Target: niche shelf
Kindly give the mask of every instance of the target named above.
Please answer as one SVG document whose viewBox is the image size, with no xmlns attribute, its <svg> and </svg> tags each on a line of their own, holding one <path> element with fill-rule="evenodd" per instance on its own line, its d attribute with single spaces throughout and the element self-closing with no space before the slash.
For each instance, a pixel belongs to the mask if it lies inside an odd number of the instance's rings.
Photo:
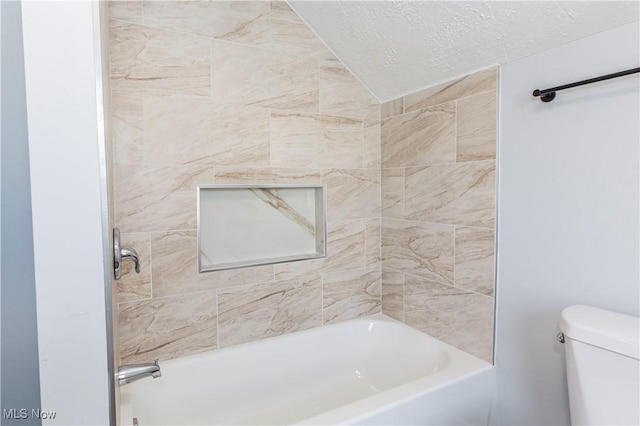
<svg viewBox="0 0 640 426">
<path fill-rule="evenodd" d="M 198 185 L 198 220 L 198 264 L 199 272 L 214 271 L 326 257 L 326 189 L 324 185 Z"/>
</svg>

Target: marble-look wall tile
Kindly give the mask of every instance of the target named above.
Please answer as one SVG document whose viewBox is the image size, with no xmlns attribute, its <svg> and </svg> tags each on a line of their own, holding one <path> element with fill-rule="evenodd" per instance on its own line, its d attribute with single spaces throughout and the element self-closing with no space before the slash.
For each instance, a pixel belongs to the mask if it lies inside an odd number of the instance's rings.
<svg viewBox="0 0 640 426">
<path fill-rule="evenodd" d="M 410 220 L 417 220 L 429 222 L 457 224 L 470 226 L 493 227 L 495 223 L 495 160 L 432 166 L 407 168 L 405 172 L 405 217 Z"/>
<path fill-rule="evenodd" d="M 202 275 L 198 273 L 197 264 L 197 239 L 195 230 L 160 232 L 152 234 L 151 253 L 153 260 L 152 270 L 153 278 L 153 296 L 158 297 L 216 289 L 210 275 Z"/>
<path fill-rule="evenodd" d="M 344 66 L 341 62 L 335 59 L 321 61 L 320 68 L 320 114 L 375 119 L 380 119 L 380 104 L 367 88 L 362 85 Z"/>
<path fill-rule="evenodd" d="M 324 168 L 357 168 L 363 165 L 364 128 L 362 120 L 342 117 L 332 117 L 320 116 L 320 133 L 318 133 L 318 157 L 316 160 L 317 165 Z"/>
<path fill-rule="evenodd" d="M 363 164 L 363 152 L 364 136 L 363 123 L 361 119 L 356 119 L 272 111 L 271 116 L 271 166 L 276 167 L 351 168 L 361 168 Z"/>
<path fill-rule="evenodd" d="M 404 111 L 404 99 L 402 97 L 389 101 L 385 102 L 381 104 L 381 119 L 385 119 L 390 118 L 394 116 L 402 114 Z"/>
<path fill-rule="evenodd" d="M 406 274 L 405 281 L 405 323 L 456 347 L 472 354 L 488 362 L 492 362 L 493 342 L 493 299 L 453 287 L 440 284 Z"/>
<path fill-rule="evenodd" d="M 382 311 L 424 332 L 491 362 L 493 343 L 494 243 L 495 210 L 496 68 L 439 85 L 381 105 L 382 225 Z M 430 113 L 440 110 L 440 121 L 432 121 Z M 435 230 L 440 233 L 436 236 L 428 235 Z M 440 136 L 441 144 L 433 146 Z"/>
<path fill-rule="evenodd" d="M 114 163 L 136 163 L 141 164 L 144 160 L 144 142 L 143 104 L 142 97 L 124 93 L 112 92 L 111 97 L 111 131 L 114 148 Z"/>
<path fill-rule="evenodd" d="M 117 19 L 139 24 L 143 24 L 143 4 L 142 0 L 116 0 L 114 1 L 108 1 L 108 14 L 110 19 Z"/>
<path fill-rule="evenodd" d="M 451 81 L 408 95 L 404 97 L 404 112 L 416 111 L 436 105 L 480 93 L 491 91 L 496 89 L 497 79 L 497 68 L 492 68 L 468 75 L 456 80 Z"/>
<path fill-rule="evenodd" d="M 193 99 L 144 97 L 144 123 L 145 135 L 144 142 L 145 162 L 152 164 L 188 164 L 269 166 L 269 147 L 269 110 L 261 108 L 234 106 L 223 106 L 210 101 Z"/>
<path fill-rule="evenodd" d="M 217 340 L 216 313 L 216 291 L 204 292 L 173 297 L 157 298 L 134 302 L 120 303 L 119 308 L 119 319 L 118 323 L 120 344 L 120 356 L 122 364 L 151 361 L 155 358 L 166 359 L 174 358 L 181 355 L 194 353 L 215 349 Z"/>
<path fill-rule="evenodd" d="M 323 274 L 323 320 L 325 324 L 342 321 L 379 313 L 381 304 L 380 281 L 380 271 L 376 268 Z"/>
<path fill-rule="evenodd" d="M 277 167 L 317 167 L 320 162 L 319 155 L 320 134 L 322 127 L 322 120 L 319 116 L 295 113 L 277 112 L 271 112 L 271 165 Z M 357 153 L 357 143 L 353 149 Z"/>
<path fill-rule="evenodd" d="M 318 96 L 319 86 L 317 61 L 309 59 L 286 55 L 263 49 L 219 41 L 212 41 L 213 95 L 218 101 L 227 104 L 258 106 L 313 113 L 318 113 Z"/>
<path fill-rule="evenodd" d="M 153 296 L 158 297 L 238 286 L 243 285 L 270 282 L 274 279 L 274 265 L 268 265 L 237 269 L 199 273 L 197 267 L 197 234 L 194 230 L 153 233 L 151 243 L 151 255 L 153 259 Z"/>
<path fill-rule="evenodd" d="M 300 20 L 300 19 L 294 10 L 290 7 L 286 1 L 271 1 L 271 19 L 275 19 L 293 21 L 295 22 Z"/>
<path fill-rule="evenodd" d="M 453 225 L 434 224 L 391 219 L 382 219 L 382 267 L 388 268 L 420 276 L 427 279 L 448 284 L 453 284 L 454 252 L 454 229 Z"/>
<path fill-rule="evenodd" d="M 216 184 L 318 184 L 322 183 L 322 171 L 318 169 L 290 168 L 249 168 L 227 167 L 215 167 L 214 171 Z"/>
<path fill-rule="evenodd" d="M 381 217 L 403 219 L 404 217 L 404 168 L 395 168 L 391 169 L 382 169 L 381 180 L 382 204 Z"/>
<path fill-rule="evenodd" d="M 457 162 L 496 159 L 496 122 L 497 118 L 496 101 L 496 91 L 492 91 L 465 98 L 457 101 Z"/>
<path fill-rule="evenodd" d="M 346 219 L 380 217 L 380 171 L 371 169 L 330 169 L 323 171 L 322 181 L 327 185 L 327 220 L 332 221 Z"/>
<path fill-rule="evenodd" d="M 119 283 L 122 359 L 126 362 L 148 361 L 157 355 L 164 359 L 217 348 L 218 331 L 222 347 L 320 325 L 325 301 L 327 322 L 380 311 L 381 222 L 380 218 L 381 152 L 380 104 L 343 66 L 285 2 L 234 1 L 214 2 L 175 2 L 131 1 L 111 6 L 110 38 L 113 138 L 116 152 L 113 176 L 115 220 L 128 244 L 134 246 L 141 256 L 142 274 L 127 271 Z M 328 258 L 204 273 L 197 272 L 196 211 L 196 184 L 254 184 L 323 183 L 323 177 L 329 189 Z M 323 301 L 321 276 L 327 279 L 327 293 Z"/>
<path fill-rule="evenodd" d="M 213 171 L 211 167 L 193 166 L 166 166 L 115 164 L 113 177 L 116 211 L 115 221 L 121 232 L 137 232 L 176 229 L 196 229 L 196 193 L 195 189 L 198 184 L 207 184 L 213 182 Z"/>
<path fill-rule="evenodd" d="M 318 59 L 331 59 L 335 57 L 325 45 L 311 30 L 306 24 L 299 19 L 279 19 L 271 17 L 271 41 L 269 45 L 270 49 L 283 53 L 303 57 Z"/>
<path fill-rule="evenodd" d="M 227 289 L 218 292 L 218 310 L 219 344 L 221 348 L 302 330 L 318 326 L 322 324 L 322 282 L 320 277 L 314 276 L 296 280 Z"/>
<path fill-rule="evenodd" d="M 275 264 L 275 274 L 276 280 L 283 280 L 319 274 L 325 272 L 351 270 L 364 268 L 366 264 L 365 231 L 365 220 L 345 220 L 328 223 L 327 258 L 280 264 Z"/>
<path fill-rule="evenodd" d="M 494 284 L 495 280 L 494 267 L 495 262 L 494 253 L 494 243 L 495 237 L 493 229 L 476 228 L 466 227 L 456 227 L 455 232 L 455 286 L 490 296 L 494 297 Z"/>
<path fill-rule="evenodd" d="M 140 273 L 136 273 L 134 267 L 134 262 L 126 261 L 122 263 L 122 274 L 120 279 L 115 281 L 116 287 L 116 302 L 122 302 L 136 300 L 147 299 L 151 297 L 151 252 L 150 247 L 149 234 L 145 233 L 122 233 L 120 239 L 122 248 L 127 246 L 135 248 L 139 257 Z"/>
<path fill-rule="evenodd" d="M 381 137 L 380 120 L 374 120 L 364 119 L 364 167 L 368 168 L 381 169 Z"/>
<path fill-rule="evenodd" d="M 211 75 L 210 40 L 199 37 L 165 31 L 121 21 L 110 20 L 110 70 L 112 90 L 131 93 L 165 95 L 172 94 L 206 96 L 211 95 Z"/>
<path fill-rule="evenodd" d="M 183 33 L 188 33 L 246 44 L 265 45 L 269 43 L 269 34 L 270 6 L 268 2 L 262 1 L 168 1 L 144 0 L 144 19 L 145 25 Z"/>
<path fill-rule="evenodd" d="M 381 130 L 382 167 L 386 168 L 447 163 L 455 162 L 455 119 L 456 115 L 455 102 L 451 102 L 412 113 L 399 115 L 382 121 Z"/>
<path fill-rule="evenodd" d="M 366 265 L 367 267 L 380 266 L 381 262 L 381 220 L 377 217 L 372 219 L 367 219 L 365 226 L 365 243 Z"/>
<path fill-rule="evenodd" d="M 381 275 L 381 291 L 382 313 L 400 321 L 404 321 L 404 273 L 382 268 Z"/>
</svg>

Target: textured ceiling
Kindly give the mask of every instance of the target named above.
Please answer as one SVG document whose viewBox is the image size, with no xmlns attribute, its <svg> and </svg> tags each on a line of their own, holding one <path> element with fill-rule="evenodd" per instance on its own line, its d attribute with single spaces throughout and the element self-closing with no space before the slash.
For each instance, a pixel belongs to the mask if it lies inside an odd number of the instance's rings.
<svg viewBox="0 0 640 426">
<path fill-rule="evenodd" d="M 290 5 L 332 50 L 343 63 L 364 83 L 379 100 L 384 101 L 497 64 L 508 62 L 555 46 L 640 19 L 640 2 L 636 1 L 576 1 L 566 2 L 544 1 L 335 1 L 289 1 Z"/>
</svg>

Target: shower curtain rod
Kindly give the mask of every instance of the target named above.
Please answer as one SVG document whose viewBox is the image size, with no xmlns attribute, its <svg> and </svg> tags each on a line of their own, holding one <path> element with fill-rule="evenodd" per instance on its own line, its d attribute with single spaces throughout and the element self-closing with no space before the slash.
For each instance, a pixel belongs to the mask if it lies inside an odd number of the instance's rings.
<svg viewBox="0 0 640 426">
<path fill-rule="evenodd" d="M 537 89 L 533 91 L 533 96 L 536 97 L 540 96 L 540 100 L 544 102 L 551 102 L 555 97 L 557 91 L 593 83 L 624 76 L 640 72 L 640 67 L 638 68 L 634 68 L 623 71 L 605 75 L 568 84 L 542 90 Z"/>
</svg>

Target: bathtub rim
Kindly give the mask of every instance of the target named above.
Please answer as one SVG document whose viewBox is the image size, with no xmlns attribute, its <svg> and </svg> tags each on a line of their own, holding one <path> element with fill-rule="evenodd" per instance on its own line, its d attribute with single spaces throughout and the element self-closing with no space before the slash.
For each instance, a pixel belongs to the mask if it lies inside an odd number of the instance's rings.
<svg viewBox="0 0 640 426">
<path fill-rule="evenodd" d="M 446 352 L 447 356 L 455 358 L 454 367 L 450 366 L 427 376 L 419 378 L 365 397 L 349 402 L 313 416 L 298 420 L 292 424 L 299 425 L 326 424 L 350 424 L 358 422 L 436 391 L 452 384 L 458 383 L 476 375 L 496 369 L 494 365 L 395 319 L 381 313 L 357 318 L 272 337 L 214 350 L 206 351 L 161 361 L 161 366 L 167 363 L 171 366 L 195 362 L 215 355 L 240 349 L 246 350 L 254 346 L 263 344 L 267 342 L 273 344 L 283 339 L 289 339 L 297 335 L 317 333 L 321 330 L 325 331 L 334 328 L 344 327 L 346 323 L 364 323 L 370 325 L 378 323 L 390 323 L 400 325 L 412 334 L 421 339 L 427 339 L 435 343 Z M 121 425 L 131 425 L 135 415 L 133 407 L 122 399 L 119 407 L 121 414 L 119 418 Z M 465 365 L 465 360 L 470 362 Z"/>
<path fill-rule="evenodd" d="M 210 350 L 206 350 L 173 358 L 164 359 L 160 358 L 159 362 L 161 367 L 167 364 L 171 365 L 189 362 L 215 354 L 225 353 L 235 349 L 245 349 L 252 346 L 262 344 L 267 342 L 272 343 L 295 336 L 316 332 L 333 328 L 339 328 L 347 323 L 368 322 L 368 323 L 385 322 L 399 325 L 408 328 L 411 333 L 418 335 L 422 338 L 426 337 L 430 340 L 436 341 L 446 349 L 450 349 L 455 352 L 460 352 L 468 356 L 476 359 L 491 366 L 495 365 L 479 358 L 439 339 L 402 322 L 383 313 L 377 313 L 371 315 L 350 319 L 292 332 L 234 345 Z"/>
</svg>

